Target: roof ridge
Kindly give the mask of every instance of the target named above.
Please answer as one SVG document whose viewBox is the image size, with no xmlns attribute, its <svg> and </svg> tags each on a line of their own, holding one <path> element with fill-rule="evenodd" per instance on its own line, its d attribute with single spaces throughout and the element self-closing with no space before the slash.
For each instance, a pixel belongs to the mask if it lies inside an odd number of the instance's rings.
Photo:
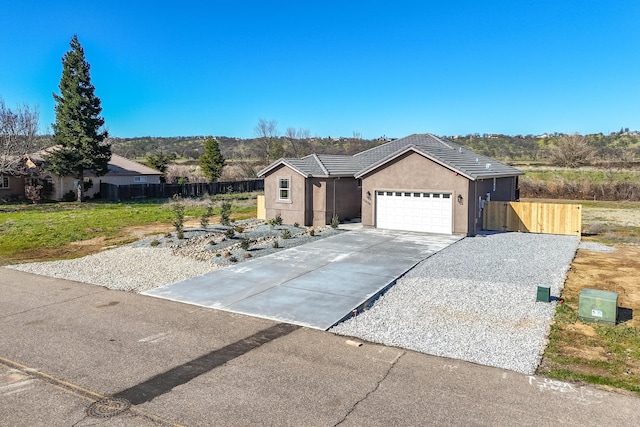
<svg viewBox="0 0 640 427">
<path fill-rule="evenodd" d="M 328 176 L 329 174 L 329 172 L 325 166 L 316 153 L 313 153 L 312 155 L 313 157 L 319 165 L 324 173 Z"/>
<path fill-rule="evenodd" d="M 428 135 L 433 138 L 437 141 L 449 148 L 454 149 L 456 148 L 452 146 L 447 142 L 446 142 L 442 139 L 430 133 L 425 134 Z"/>
</svg>

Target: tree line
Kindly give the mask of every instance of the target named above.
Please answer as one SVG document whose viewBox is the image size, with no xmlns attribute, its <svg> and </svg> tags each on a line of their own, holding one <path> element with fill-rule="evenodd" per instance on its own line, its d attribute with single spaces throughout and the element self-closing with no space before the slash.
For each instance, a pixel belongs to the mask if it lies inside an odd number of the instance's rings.
<svg viewBox="0 0 640 427">
<path fill-rule="evenodd" d="M 213 181 L 221 177 L 225 170 L 233 169 L 232 179 L 254 178 L 258 170 L 280 157 L 302 157 L 313 153 L 351 155 L 392 140 L 384 136 L 373 139 L 364 139 L 358 131 L 350 137 L 312 137 L 309 129 L 289 127 L 282 133 L 276 120 L 260 119 L 253 130 L 254 137 L 245 139 L 222 136 L 163 137 L 118 138 L 109 136 L 106 130 L 100 100 L 95 94 L 83 48 L 74 34 L 70 44 L 71 49 L 62 57 L 63 70 L 59 85 L 60 93 L 54 94 L 56 121 L 52 126 L 54 135 L 38 136 L 38 109 L 24 105 L 11 110 L 0 98 L 0 175 L 25 174 L 25 166 L 32 168 L 28 155 L 39 148 L 55 146 L 46 157 L 47 168 L 59 176 L 73 176 L 82 182 L 85 170 L 91 170 L 98 176 L 108 173 L 107 165 L 112 153 L 143 162 L 164 174 L 168 181 L 189 180 L 189 175 L 183 171 L 176 172 L 176 163 L 191 165 L 197 169 L 197 179 Z M 628 167 L 638 165 L 640 156 L 640 132 L 623 128 L 618 132 L 583 135 L 575 134 L 522 135 L 478 134 L 444 137 L 477 152 L 509 163 L 530 162 L 568 167 L 577 167 L 585 165 Z M 77 200 L 84 199 L 84 186 L 78 185 Z"/>
</svg>

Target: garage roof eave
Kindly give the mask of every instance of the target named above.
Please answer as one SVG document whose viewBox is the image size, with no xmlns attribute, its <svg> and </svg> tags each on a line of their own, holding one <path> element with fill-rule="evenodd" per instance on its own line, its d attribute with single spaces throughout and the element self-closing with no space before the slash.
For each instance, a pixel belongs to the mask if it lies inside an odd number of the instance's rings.
<svg viewBox="0 0 640 427">
<path fill-rule="evenodd" d="M 475 181 L 474 177 L 446 163 L 413 145 L 409 145 L 403 149 L 396 152 L 386 157 L 355 174 L 355 178 L 359 179 L 378 168 L 410 151 L 412 151 L 466 178 L 470 180 Z"/>
</svg>

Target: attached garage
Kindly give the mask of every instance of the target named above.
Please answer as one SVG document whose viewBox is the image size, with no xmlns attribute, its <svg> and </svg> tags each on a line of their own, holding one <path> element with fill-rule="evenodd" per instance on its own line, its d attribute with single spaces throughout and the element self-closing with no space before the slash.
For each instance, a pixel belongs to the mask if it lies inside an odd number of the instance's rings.
<svg viewBox="0 0 640 427">
<path fill-rule="evenodd" d="M 446 193 L 409 191 L 376 191 L 376 228 L 447 234 L 452 234 L 453 215 L 452 194 Z"/>
<path fill-rule="evenodd" d="M 318 226 L 326 224 L 335 216 L 341 219 L 360 217 L 364 227 L 413 231 L 426 233 L 475 235 L 482 227 L 482 212 L 485 201 L 518 201 L 518 177 L 522 172 L 508 165 L 431 134 L 414 134 L 384 143 L 351 156 L 321 155 L 314 154 L 298 159 L 279 159 L 257 174 L 265 177 L 265 202 L 267 219 L 280 215 L 286 222 Z M 278 184 L 284 179 L 291 179 L 290 199 L 281 200 Z"/>
</svg>

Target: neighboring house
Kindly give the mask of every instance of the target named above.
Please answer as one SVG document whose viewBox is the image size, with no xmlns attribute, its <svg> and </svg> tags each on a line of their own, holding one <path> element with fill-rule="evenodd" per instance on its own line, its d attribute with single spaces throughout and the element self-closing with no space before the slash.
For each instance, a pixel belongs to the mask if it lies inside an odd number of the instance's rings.
<svg viewBox="0 0 640 427">
<path fill-rule="evenodd" d="M 23 174 L 12 176 L 0 176 L 0 199 L 25 198 L 25 185 L 47 182 L 54 188 L 49 198 L 55 200 L 62 200 L 67 193 L 74 192 L 77 187 L 77 179 L 70 176 L 58 176 L 46 170 L 46 165 L 44 158 L 50 149 L 45 149 L 28 156 L 26 163 L 34 166 L 25 166 Z M 90 171 L 85 171 L 85 182 L 91 180 L 92 186 L 85 193 L 86 197 L 94 197 L 100 190 L 100 183 L 108 183 L 118 185 L 141 184 L 155 184 L 160 183 L 161 172 L 134 161 L 125 158 L 113 153 L 108 165 L 109 171 L 105 175 L 97 177 Z M 2 184 L 8 184 L 5 188 Z"/>
<path fill-rule="evenodd" d="M 475 235 L 482 227 L 482 209 L 486 200 L 513 201 L 519 199 L 518 178 L 523 172 L 489 157 L 478 154 L 459 145 L 430 134 L 414 134 L 381 145 L 352 156 L 311 155 L 298 159 L 278 159 L 257 174 L 265 179 L 265 203 L 267 219 L 280 215 L 285 223 L 297 222 L 309 226 L 325 226 L 335 214 L 342 220 L 361 216 L 363 226 L 381 228 L 438 233 Z"/>
</svg>

